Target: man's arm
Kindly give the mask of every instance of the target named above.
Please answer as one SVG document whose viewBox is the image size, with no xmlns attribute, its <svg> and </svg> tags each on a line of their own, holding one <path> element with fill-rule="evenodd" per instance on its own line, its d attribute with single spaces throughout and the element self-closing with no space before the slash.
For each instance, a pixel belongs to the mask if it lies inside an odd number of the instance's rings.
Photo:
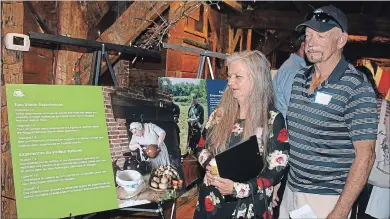
<svg viewBox="0 0 390 219">
<path fill-rule="evenodd" d="M 353 162 L 342 193 L 332 212 L 328 215 L 327 219 L 333 218 L 336 219 L 347 218 L 350 211 L 355 201 L 359 195 L 367 181 L 369 175 L 375 160 L 375 140 L 363 140 L 354 142 L 355 152 L 355 159 Z"/>
<path fill-rule="evenodd" d="M 343 192 L 342 193 L 332 212 L 328 216 L 328 218 L 335 218 L 339 219 L 343 218 L 347 218 L 353 204 L 359 195 L 366 182 L 372 168 L 375 157 L 375 144 L 377 137 L 378 118 L 375 94 L 371 85 L 368 82 L 364 81 L 354 89 L 346 105 L 345 115 L 344 116 L 346 124 L 349 130 L 349 134 L 355 149 L 355 158 L 350 169 Z"/>
</svg>

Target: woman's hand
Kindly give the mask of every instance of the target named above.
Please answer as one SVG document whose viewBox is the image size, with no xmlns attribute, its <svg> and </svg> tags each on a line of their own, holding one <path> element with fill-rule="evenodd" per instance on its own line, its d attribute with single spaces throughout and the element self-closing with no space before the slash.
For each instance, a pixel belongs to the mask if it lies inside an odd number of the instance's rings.
<svg viewBox="0 0 390 219">
<path fill-rule="evenodd" d="M 211 181 L 211 185 L 215 186 L 220 192 L 223 195 L 231 195 L 233 192 L 234 183 L 232 180 L 218 177 L 219 176 L 215 176 L 213 180 Z M 211 175 L 210 172 L 209 174 Z"/>
<path fill-rule="evenodd" d="M 278 204 L 279 199 L 278 196 L 278 191 L 281 185 L 281 183 L 278 184 L 274 186 L 273 195 L 272 201 L 274 209 Z"/>
</svg>

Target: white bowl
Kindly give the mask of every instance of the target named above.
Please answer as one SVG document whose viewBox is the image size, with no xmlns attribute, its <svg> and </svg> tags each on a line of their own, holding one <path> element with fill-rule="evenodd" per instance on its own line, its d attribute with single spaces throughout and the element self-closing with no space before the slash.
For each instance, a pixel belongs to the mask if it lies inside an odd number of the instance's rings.
<svg viewBox="0 0 390 219">
<path fill-rule="evenodd" d="M 119 186 L 123 187 L 127 192 L 135 192 L 140 185 L 143 184 L 143 180 L 142 176 L 138 171 L 132 170 L 125 170 L 123 171 L 118 171 L 116 178 L 116 182 L 117 182 Z"/>
</svg>

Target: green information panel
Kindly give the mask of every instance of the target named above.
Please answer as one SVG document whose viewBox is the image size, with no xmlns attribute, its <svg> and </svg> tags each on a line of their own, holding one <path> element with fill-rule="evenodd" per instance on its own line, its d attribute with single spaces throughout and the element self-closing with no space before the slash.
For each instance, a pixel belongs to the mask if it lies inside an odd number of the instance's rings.
<svg viewBox="0 0 390 219">
<path fill-rule="evenodd" d="M 38 85 L 16 84 L 8 84 L 6 87 L 10 137 L 18 218 L 58 218 L 113 209 L 118 207 L 110 153 L 110 149 L 103 100 L 102 87 L 85 86 Z"/>
</svg>

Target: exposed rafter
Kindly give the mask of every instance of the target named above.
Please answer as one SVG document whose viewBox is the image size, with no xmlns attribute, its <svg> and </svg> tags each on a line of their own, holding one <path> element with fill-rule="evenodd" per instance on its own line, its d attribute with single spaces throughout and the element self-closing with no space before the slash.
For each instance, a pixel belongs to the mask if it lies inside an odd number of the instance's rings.
<svg viewBox="0 0 390 219">
<path fill-rule="evenodd" d="M 380 58 L 385 58 L 389 59 L 390 57 L 390 44 L 382 43 L 358 43 L 348 42 L 344 49 L 344 54 L 352 59 L 363 58 L 361 57 Z M 280 51 L 292 52 L 292 48 L 291 45 L 286 44 L 282 44 L 278 49 Z"/>
<path fill-rule="evenodd" d="M 294 30 L 296 26 L 304 21 L 304 17 L 300 13 L 287 11 L 261 10 L 257 10 L 253 11 L 246 11 L 239 15 L 232 14 L 228 16 L 228 21 L 230 25 L 234 28 L 258 28 L 265 29 L 288 30 Z M 363 35 L 390 36 L 390 19 L 383 17 L 377 18 L 372 14 L 363 15 L 355 14 L 348 14 L 349 23 L 348 34 Z"/>
<path fill-rule="evenodd" d="M 243 12 L 243 9 L 241 3 L 237 2 L 239 1 L 232 0 L 228 0 L 223 2 L 235 10 L 241 13 Z"/>
<path fill-rule="evenodd" d="M 50 34 L 54 34 L 47 26 L 43 21 L 36 11 L 34 7 L 31 3 L 30 1 L 25 1 L 24 4 L 30 11 L 34 17 L 39 26 L 43 31 L 45 33 Z"/>
<path fill-rule="evenodd" d="M 135 1 L 116 21 L 110 28 L 103 32 L 99 40 L 106 42 L 114 43 L 124 45 L 128 45 L 136 39 L 149 25 L 153 23 L 156 18 L 169 7 L 168 2 L 164 1 L 149 2 L 143 1 Z M 84 54 L 80 60 L 80 79 L 82 84 L 86 84 L 89 83 L 92 64 L 92 54 Z M 119 56 L 110 56 L 111 63 L 118 61 Z M 104 65 L 102 68 L 102 73 L 108 68 Z"/>
<path fill-rule="evenodd" d="M 87 39 L 95 40 L 98 36 L 98 25 L 102 20 L 104 16 L 108 13 L 115 3 L 114 1 L 87 1 L 86 4 L 85 13 L 87 20 L 88 32 Z"/>
</svg>

